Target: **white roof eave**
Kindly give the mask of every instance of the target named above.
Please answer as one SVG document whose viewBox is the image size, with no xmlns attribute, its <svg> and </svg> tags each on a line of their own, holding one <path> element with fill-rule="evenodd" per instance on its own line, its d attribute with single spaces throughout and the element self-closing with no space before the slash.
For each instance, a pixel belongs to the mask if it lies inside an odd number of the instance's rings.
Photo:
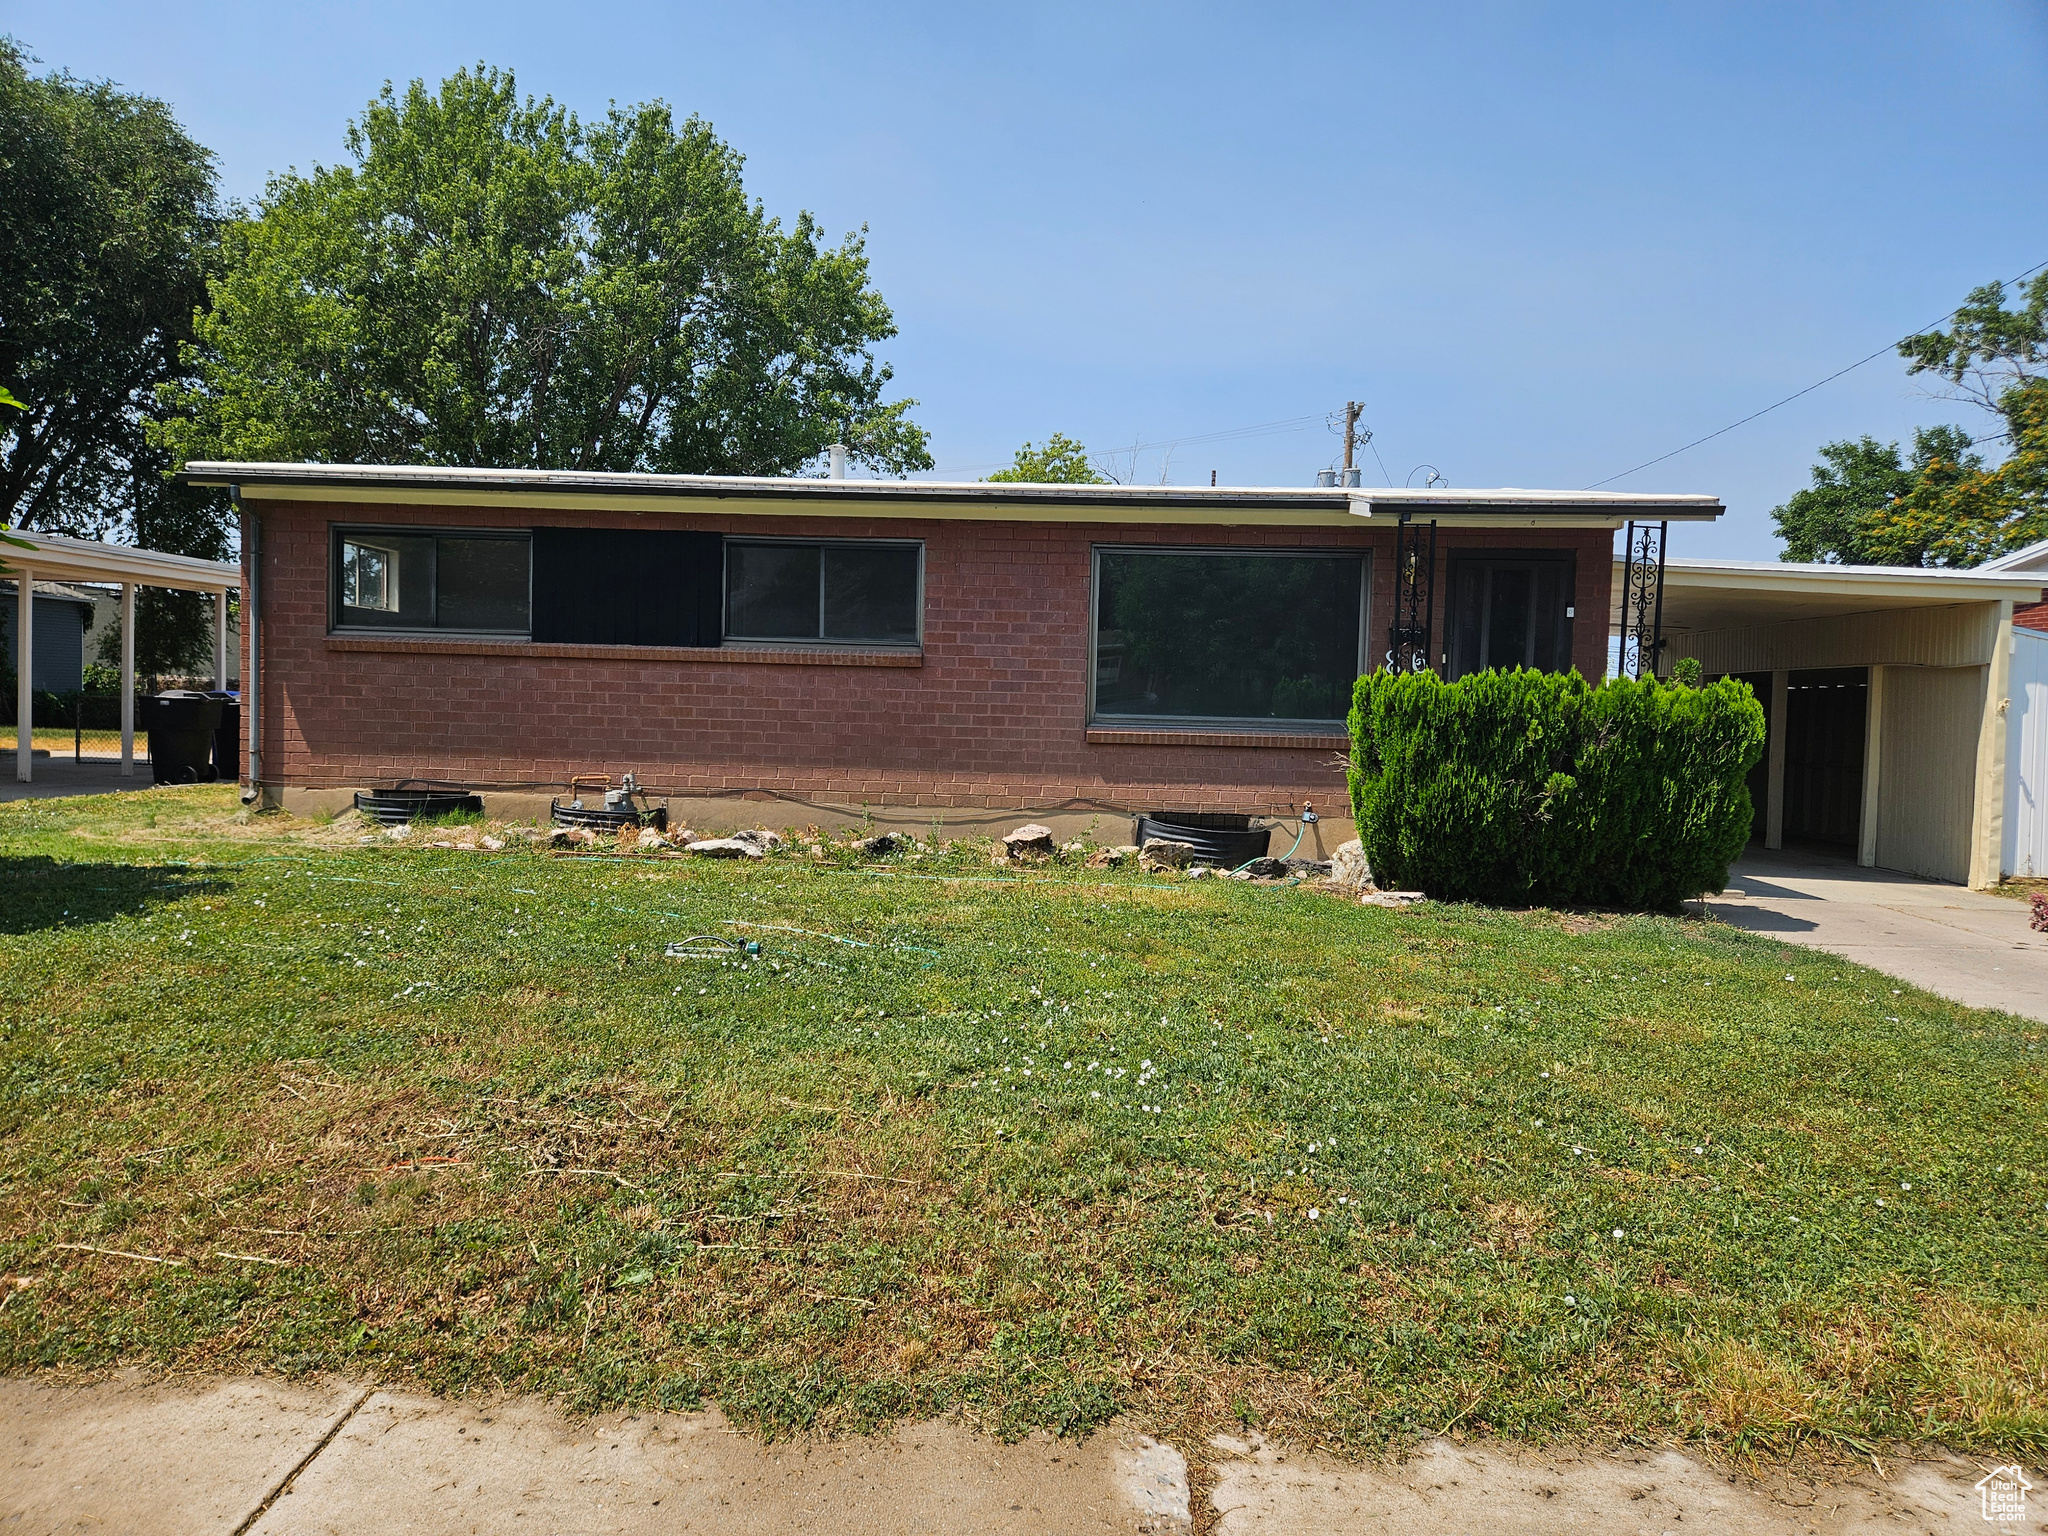
<svg viewBox="0 0 2048 1536">
<path fill-rule="evenodd" d="M 34 581 L 52 580 L 123 583 L 205 592 L 237 591 L 241 586 L 242 574 L 239 564 L 205 560 L 134 547 L 9 528 L 10 537 L 28 540 L 31 550 L 0 544 L 0 559 L 12 572 L 27 571 Z"/>
</svg>

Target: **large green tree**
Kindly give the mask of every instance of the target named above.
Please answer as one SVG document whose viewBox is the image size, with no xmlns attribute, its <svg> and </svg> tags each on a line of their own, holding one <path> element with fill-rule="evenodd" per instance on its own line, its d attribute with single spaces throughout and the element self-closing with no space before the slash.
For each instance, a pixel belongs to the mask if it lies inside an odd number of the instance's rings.
<svg viewBox="0 0 2048 1536">
<path fill-rule="evenodd" d="M 896 333 L 890 310 L 870 284 L 862 233 L 830 246 L 808 213 L 787 230 L 744 194 L 740 157 L 696 117 L 678 123 L 660 102 L 612 110 L 588 125 L 549 100 L 520 99 L 512 74 L 480 66 L 430 88 L 385 89 L 347 133 L 350 163 L 274 177 L 253 216 L 226 229 L 224 265 L 189 353 L 197 382 L 166 393 L 176 412 L 162 436 L 180 458 L 453 463 L 583 470 L 777 474 L 797 472 L 842 439 L 856 460 L 889 474 L 931 467 L 924 432 L 908 418 L 909 400 L 884 401 L 891 374 L 871 349 Z"/>
<path fill-rule="evenodd" d="M 1784 559 L 1918 566 L 1970 566 L 2048 537 L 2048 271 L 2035 276 L 2008 308 L 2005 284 L 1990 283 L 1973 290 L 1948 327 L 1909 338 L 1899 346 L 1910 373 L 1939 377 L 1951 397 L 1981 407 L 1998 426 L 1977 439 L 1960 426 L 1918 430 L 1911 460 L 1902 463 L 1897 447 L 1868 439 L 1824 445 L 1812 484 L 1772 514 L 1786 543 Z M 1989 468 L 1976 446 L 2002 444 L 2003 460 Z"/>
<path fill-rule="evenodd" d="M 0 521 L 27 528 L 87 535 L 133 534 L 139 494 L 152 496 L 161 462 L 144 438 L 159 386 L 181 377 L 180 344 L 189 338 L 218 224 L 212 156 L 184 132 L 164 103 L 59 72 L 38 76 L 16 42 L 0 38 L 0 382 L 22 405 L 0 413 Z M 220 545 L 217 503 L 214 526 L 178 553 L 214 554 Z"/>
<path fill-rule="evenodd" d="M 1916 431 L 1910 458 L 1902 458 L 1899 443 L 1880 443 L 1870 437 L 1822 445 L 1809 488 L 1796 493 L 1772 513 L 1788 560 L 1865 565 L 1927 563 L 1925 546 L 1901 558 L 1895 531 L 1880 526 L 1878 514 L 1912 492 L 1928 475 L 1947 482 L 1982 467 L 1982 460 L 1972 452 L 1971 434 L 1959 427 L 1944 425 Z"/>
</svg>

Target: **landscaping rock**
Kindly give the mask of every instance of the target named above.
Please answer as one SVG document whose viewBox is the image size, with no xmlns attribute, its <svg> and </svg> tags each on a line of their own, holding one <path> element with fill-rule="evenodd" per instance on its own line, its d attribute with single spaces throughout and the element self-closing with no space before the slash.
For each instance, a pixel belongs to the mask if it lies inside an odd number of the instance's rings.
<svg viewBox="0 0 2048 1536">
<path fill-rule="evenodd" d="M 753 839 L 747 839 L 737 836 L 726 838 L 695 841 L 688 844 L 686 851 L 694 855 L 715 858 L 739 858 L 760 859 L 765 857 L 766 849 Z"/>
<path fill-rule="evenodd" d="M 1055 852 L 1055 841 L 1053 832 L 1043 825 L 1032 823 L 1017 828 L 1000 839 L 1009 857 L 1015 857 L 1025 854 L 1038 854 L 1050 856 Z"/>
<path fill-rule="evenodd" d="M 1187 843 L 1155 838 L 1146 840 L 1140 851 L 1140 867 L 1150 873 L 1186 868 L 1192 862 L 1196 854 L 1195 846 Z"/>
<path fill-rule="evenodd" d="M 862 854 L 868 857 L 880 857 L 910 849 L 915 846 L 915 839 L 906 834 L 890 832 L 877 835 L 864 840 L 859 844 Z"/>
<path fill-rule="evenodd" d="M 1251 860 L 1238 871 L 1244 878 L 1257 879 L 1275 879 L 1286 878 L 1291 872 L 1289 864 L 1284 859 L 1268 856 Z"/>
<path fill-rule="evenodd" d="M 1342 887 L 1362 890 L 1371 886 L 1372 874 L 1360 841 L 1355 839 L 1337 847 L 1330 863 L 1330 877 Z"/>
<path fill-rule="evenodd" d="M 1361 897 L 1361 904 L 1395 908 L 1411 906 L 1427 899 L 1422 891 L 1387 891 L 1367 890 Z"/>
<path fill-rule="evenodd" d="M 652 827 L 641 828 L 635 841 L 636 848 L 642 851 L 649 851 L 664 848 L 667 844 L 662 832 Z"/>
<path fill-rule="evenodd" d="M 750 844 L 758 850 L 755 856 L 760 857 L 782 846 L 783 841 L 779 834 L 764 828 L 739 830 L 732 835 L 733 840 Z"/>
</svg>

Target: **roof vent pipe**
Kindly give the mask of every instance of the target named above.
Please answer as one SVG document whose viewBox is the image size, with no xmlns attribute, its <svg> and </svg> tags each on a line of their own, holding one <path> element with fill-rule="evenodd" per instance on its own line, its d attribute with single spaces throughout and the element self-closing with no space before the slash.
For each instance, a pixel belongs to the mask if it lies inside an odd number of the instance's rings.
<svg viewBox="0 0 2048 1536">
<path fill-rule="evenodd" d="M 845 444 L 834 442 L 829 449 L 829 465 L 828 478 L 835 480 L 846 480 L 846 458 L 847 450 Z"/>
<path fill-rule="evenodd" d="M 1326 468 L 1317 471 L 1316 484 L 1318 488 L 1336 488 L 1338 472 L 1335 468 Z"/>
</svg>

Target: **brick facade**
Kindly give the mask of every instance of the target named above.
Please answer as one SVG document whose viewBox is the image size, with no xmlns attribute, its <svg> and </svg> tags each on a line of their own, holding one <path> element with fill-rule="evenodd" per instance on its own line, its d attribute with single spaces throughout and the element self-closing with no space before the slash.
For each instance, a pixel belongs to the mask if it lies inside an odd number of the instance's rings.
<svg viewBox="0 0 2048 1536">
<path fill-rule="evenodd" d="M 1196 807 L 1288 815 L 1308 800 L 1343 816 L 1342 739 L 1155 728 L 1089 730 L 1085 715 L 1092 546 L 1143 545 L 1364 550 L 1371 555 L 1368 650 L 1382 652 L 1393 601 L 1392 529 L 660 513 L 249 501 L 246 512 L 261 519 L 262 777 L 268 787 L 365 787 L 414 778 L 505 789 L 560 787 L 574 774 L 628 771 L 681 795 L 763 790 L 848 805 L 1129 810 Z M 702 651 L 328 634 L 329 526 L 336 523 L 448 527 L 681 527 L 741 535 L 921 538 L 926 550 L 923 654 L 730 647 Z M 1438 558 L 1469 549 L 1572 549 L 1577 557 L 1573 661 L 1590 677 L 1605 671 L 1613 535 L 1602 530 L 1443 531 Z M 1437 623 L 1445 621 L 1445 583 L 1439 570 Z"/>
</svg>

